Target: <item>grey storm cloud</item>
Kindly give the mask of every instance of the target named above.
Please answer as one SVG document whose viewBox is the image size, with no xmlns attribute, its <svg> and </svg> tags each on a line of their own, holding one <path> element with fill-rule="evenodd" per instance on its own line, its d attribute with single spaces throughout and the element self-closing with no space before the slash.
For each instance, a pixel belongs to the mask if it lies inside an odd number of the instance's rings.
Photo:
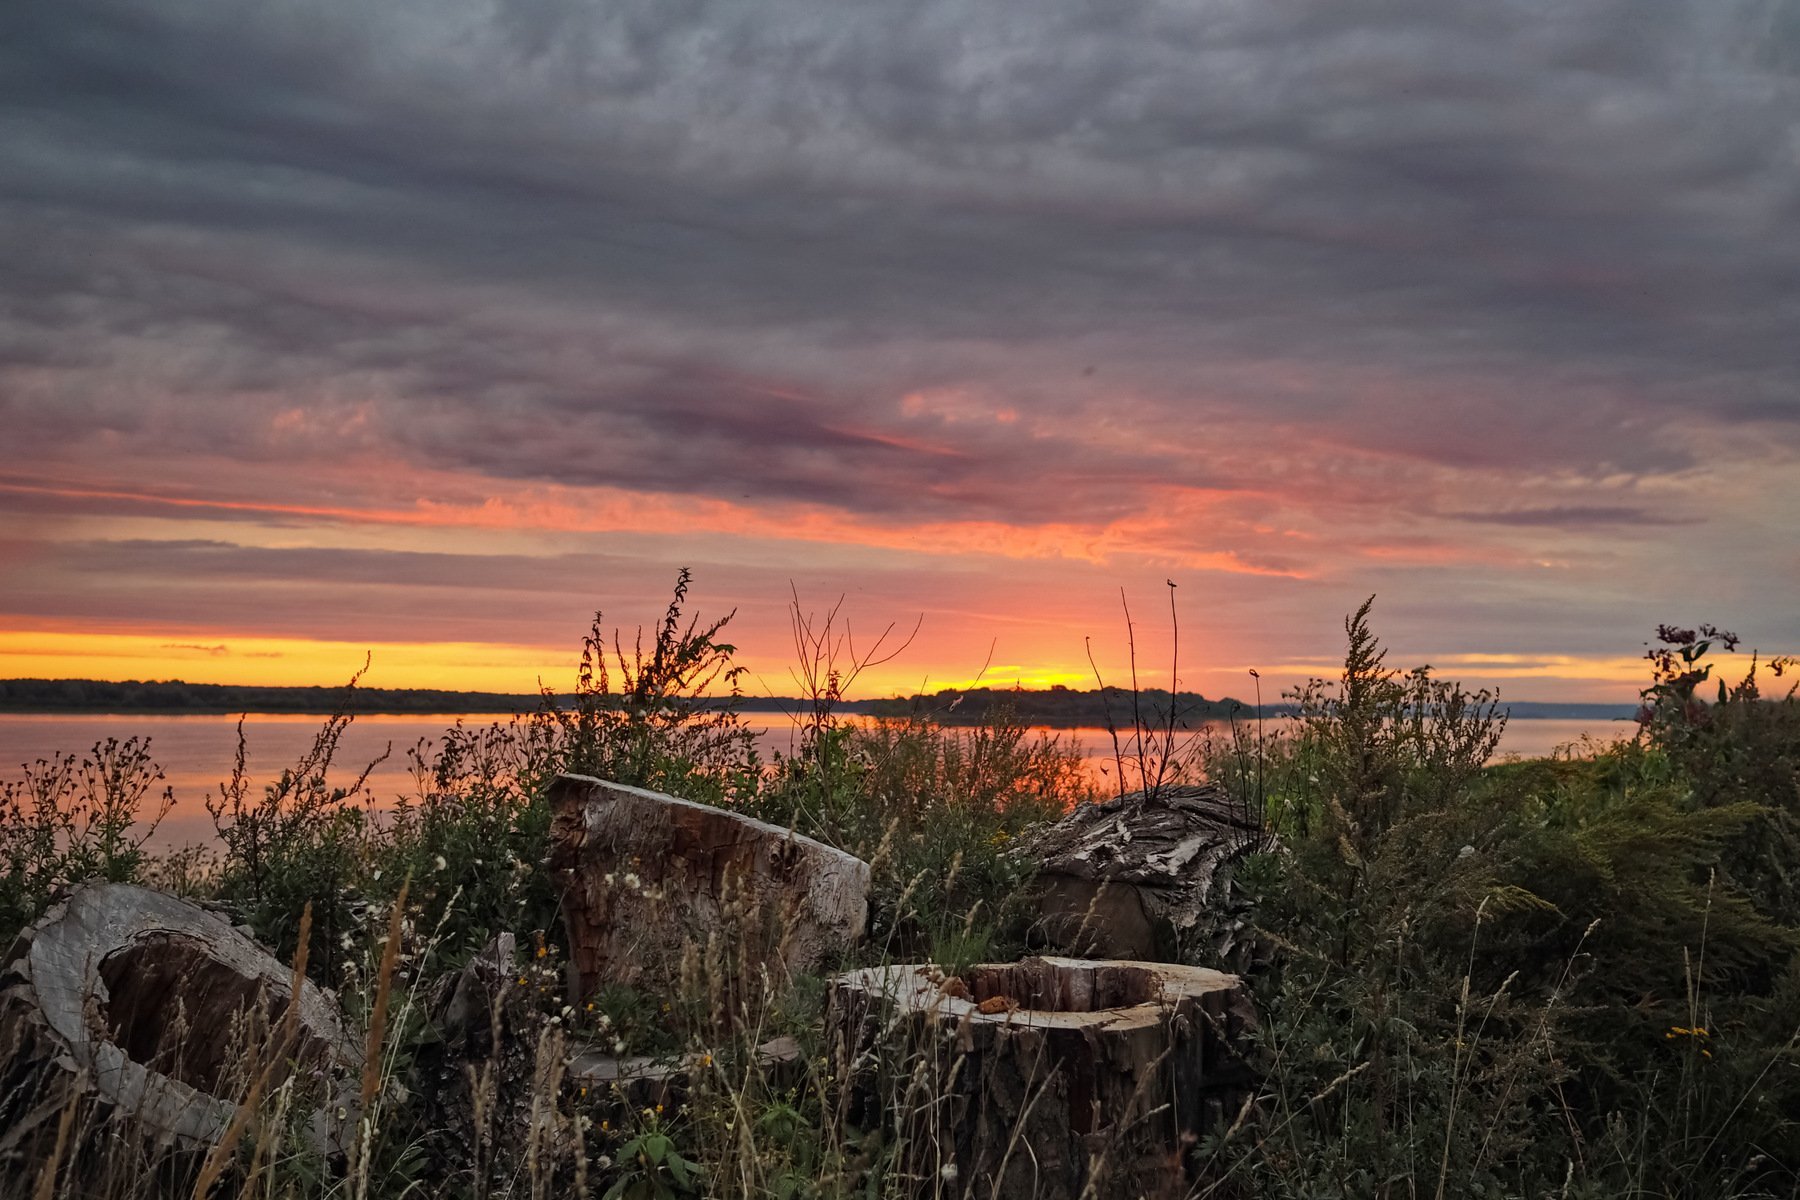
<svg viewBox="0 0 1800 1200">
<path fill-rule="evenodd" d="M 1630 506 L 1558 506 L 1473 512 L 1459 512 L 1447 514 L 1457 520 L 1507 526 L 1577 528 L 1596 526 L 1629 526 L 1634 525 L 1665 526 L 1695 523 L 1697 518 L 1665 515 Z"/>
<path fill-rule="evenodd" d="M 1508 4 L 1402 0 L 862 2 L 656 0 L 244 5 L 218 0 L 14 0 L 0 20 L 0 410 L 22 458 L 90 463 L 101 453 L 222 453 L 250 461 L 359 449 L 495 476 L 812 503 L 898 520 L 954 514 L 1104 521 L 1145 505 L 1145 485 L 1268 486 L 1246 458 L 1279 437 L 1304 437 L 1303 468 L 1338 450 L 1396 453 L 1429 470 L 1552 471 L 1593 481 L 1685 471 L 1699 462 L 1686 428 L 1754 423 L 1769 455 L 1800 448 L 1800 132 L 1800 9 L 1788 0 L 1587 0 Z M 1507 524 L 1656 524 L 1659 513 L 1592 497 L 1463 520 Z M 308 446 L 272 433 L 276 415 L 292 406 L 344 415 Z M 1014 423 L 957 419 L 957 403 L 1015 410 Z M 908 394 L 937 392 L 945 405 L 908 409 Z"/>
</svg>

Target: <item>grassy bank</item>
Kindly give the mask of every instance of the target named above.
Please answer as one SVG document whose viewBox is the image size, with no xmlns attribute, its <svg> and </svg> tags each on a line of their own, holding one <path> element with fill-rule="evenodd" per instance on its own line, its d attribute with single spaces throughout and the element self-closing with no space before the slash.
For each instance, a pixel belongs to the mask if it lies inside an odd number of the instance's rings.
<svg viewBox="0 0 1800 1200">
<path fill-rule="evenodd" d="M 919 716 L 855 725 L 837 719 L 859 665 L 831 624 L 795 620 L 807 694 L 797 752 L 763 762 L 732 713 L 704 700 L 735 680 L 723 628 L 685 620 L 683 590 L 641 652 L 619 652 L 595 622 L 574 704 L 412 748 L 416 795 L 391 818 L 374 819 L 353 765 L 335 760 L 346 714 L 327 721 L 312 751 L 275 782 L 235 778 L 207 802 L 220 836 L 216 854 L 152 858 L 141 849 L 160 789 L 147 749 L 130 741 L 42 764 L 0 798 L 0 939 L 8 940 L 74 879 L 142 880 L 222 904 L 284 956 L 298 956 L 368 1032 L 368 1102 L 344 1155 L 320 1154 L 300 1128 L 322 1084 L 297 1074 L 254 1093 L 233 1144 L 203 1156 L 150 1147 L 77 1096 L 0 1099 L 0 1180 L 15 1195 L 796 1197 L 963 1196 L 964 1182 L 920 1170 L 919 1148 L 942 1136 L 937 1098 L 954 1063 L 932 1046 L 904 1049 L 879 1105 L 851 1107 L 821 1021 L 823 980 L 772 974 L 720 936 L 696 936 L 679 995 L 568 992 L 555 894 L 545 873 L 547 780 L 570 769 L 742 809 L 865 857 L 874 868 L 872 937 L 847 965 L 929 959 L 952 967 L 1018 955 L 1028 943 L 1030 860 L 1013 849 L 1031 829 L 1090 796 L 1077 749 L 997 709 L 981 725 L 952 730 Z M 1800 1189 L 1800 859 L 1800 702 L 1762 694 L 1769 668 L 1727 685 L 1706 677 L 1706 655 L 1730 635 L 1665 629 L 1664 654 L 1648 664 L 1644 737 L 1595 755 L 1486 767 L 1503 720 L 1494 697 L 1388 667 L 1363 611 L 1349 620 L 1345 669 L 1286 698 L 1300 716 L 1278 736 L 1249 725 L 1159 763 L 1171 741 L 1124 735 L 1152 780 L 1213 779 L 1263 818 L 1280 847 L 1249 862 L 1236 879 L 1251 914 L 1264 1084 L 1254 1109 L 1184 1151 L 1195 1196 L 1788 1196 Z M 530 958 L 505 1002 L 504 1036 L 472 1056 L 449 1045 L 433 1015 L 440 984 L 501 931 L 515 932 Z M 568 1084 L 559 1068 L 573 1039 L 698 1063 L 682 1111 L 631 1107 Z M 797 1061 L 760 1065 L 753 1048 L 779 1034 L 796 1039 Z"/>
</svg>

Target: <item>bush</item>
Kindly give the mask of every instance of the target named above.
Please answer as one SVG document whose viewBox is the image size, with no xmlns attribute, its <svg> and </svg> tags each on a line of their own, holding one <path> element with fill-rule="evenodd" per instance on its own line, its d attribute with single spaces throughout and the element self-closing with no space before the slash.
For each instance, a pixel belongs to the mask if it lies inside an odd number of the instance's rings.
<svg viewBox="0 0 1800 1200">
<path fill-rule="evenodd" d="M 1792 1129 L 1800 1104 L 1792 1009 L 1796 931 L 1730 868 L 1768 814 L 1769 794 L 1723 787 L 1719 764 L 1741 761 L 1712 743 L 1744 728 L 1779 729 L 1786 713 L 1696 719 L 1686 700 L 1658 709 L 1660 677 L 1646 694 L 1653 716 L 1645 739 L 1585 759 L 1482 766 L 1500 732 L 1497 697 L 1386 669 L 1363 608 L 1349 620 L 1345 675 L 1333 686 L 1316 681 L 1296 693 L 1300 729 L 1259 747 L 1265 758 L 1248 770 L 1243 739 L 1213 751 L 1218 774 L 1242 794 L 1262 779 L 1288 852 L 1261 865 L 1260 923 L 1277 961 L 1257 982 L 1270 1072 L 1265 1111 L 1235 1137 L 1204 1147 L 1214 1171 L 1247 1194 L 1613 1195 L 1639 1191 L 1672 1196 L 1786 1194 L 1800 1168 Z M 1660 733 L 1680 713 L 1673 745 Z"/>
<path fill-rule="evenodd" d="M 5 946 L 47 908 L 58 891 L 81 880 L 131 881 L 148 866 L 144 848 L 173 804 L 173 797 L 151 755 L 149 738 L 124 739 L 108 738 L 96 743 L 86 756 L 59 754 L 24 765 L 22 780 L 0 782 L 0 947 Z"/>
</svg>

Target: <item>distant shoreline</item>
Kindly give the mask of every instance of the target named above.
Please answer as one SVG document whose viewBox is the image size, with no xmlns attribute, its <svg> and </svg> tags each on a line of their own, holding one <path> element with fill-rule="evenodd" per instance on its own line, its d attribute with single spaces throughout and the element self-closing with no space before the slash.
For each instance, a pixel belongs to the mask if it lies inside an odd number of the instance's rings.
<svg viewBox="0 0 1800 1200">
<path fill-rule="evenodd" d="M 178 681 L 127 681 L 0 679 L 0 714 L 38 715 L 81 714 L 226 716 L 239 714 L 324 716 L 339 712 L 352 715 L 447 716 L 532 713 L 543 707 L 544 695 L 420 689 L 344 688 L 195 684 Z M 848 715 L 903 717 L 924 712 L 943 725 L 979 724 L 996 707 L 1010 708 L 1027 725 L 1072 728 L 1105 727 L 1108 709 L 1121 728 L 1131 725 L 1131 694 L 1122 688 L 1084 691 L 1070 689 L 1024 690 L 982 688 L 900 698 L 851 700 L 838 703 L 834 710 Z M 1519 701 L 1505 705 L 1512 719 L 1630 720 L 1637 705 Z M 1180 719 L 1190 722 L 1256 718 L 1257 709 L 1231 698 L 1210 699 L 1190 692 L 1175 698 Z M 736 706 L 745 713 L 797 713 L 809 704 L 798 698 L 743 696 Z M 1141 705 L 1163 713 L 1170 702 L 1167 691 L 1147 690 L 1141 695 Z M 1291 715 L 1290 704 L 1264 705 L 1263 717 Z"/>
</svg>

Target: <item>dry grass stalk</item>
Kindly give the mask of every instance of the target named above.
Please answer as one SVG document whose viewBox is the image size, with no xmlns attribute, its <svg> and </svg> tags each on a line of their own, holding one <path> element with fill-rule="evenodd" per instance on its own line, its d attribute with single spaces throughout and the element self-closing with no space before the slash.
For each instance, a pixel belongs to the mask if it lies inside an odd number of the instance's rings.
<svg viewBox="0 0 1800 1200">
<path fill-rule="evenodd" d="M 67 1148 L 70 1133 L 78 1107 L 80 1088 L 72 1090 L 59 1119 L 56 1138 L 51 1156 L 45 1163 L 40 1173 L 33 1200 L 52 1200 L 62 1160 Z"/>
<path fill-rule="evenodd" d="M 273 1044 L 265 1047 L 266 1061 L 253 1077 L 222 1137 L 210 1150 L 192 1192 L 193 1200 L 205 1200 L 222 1174 L 226 1163 L 235 1151 L 252 1119 L 258 1114 L 263 1096 L 269 1083 L 289 1052 L 298 1034 L 302 992 L 309 949 L 312 921 L 312 906 L 309 900 L 303 910 L 299 927 L 288 1001 L 279 1030 Z"/>
<path fill-rule="evenodd" d="M 359 1098 L 363 1122 L 369 1120 L 370 1109 L 379 1088 L 383 1045 L 393 978 L 396 970 L 406 903 L 411 884 L 410 875 L 402 884 L 393 906 L 376 983 L 376 992 L 371 1012 Z"/>
</svg>

